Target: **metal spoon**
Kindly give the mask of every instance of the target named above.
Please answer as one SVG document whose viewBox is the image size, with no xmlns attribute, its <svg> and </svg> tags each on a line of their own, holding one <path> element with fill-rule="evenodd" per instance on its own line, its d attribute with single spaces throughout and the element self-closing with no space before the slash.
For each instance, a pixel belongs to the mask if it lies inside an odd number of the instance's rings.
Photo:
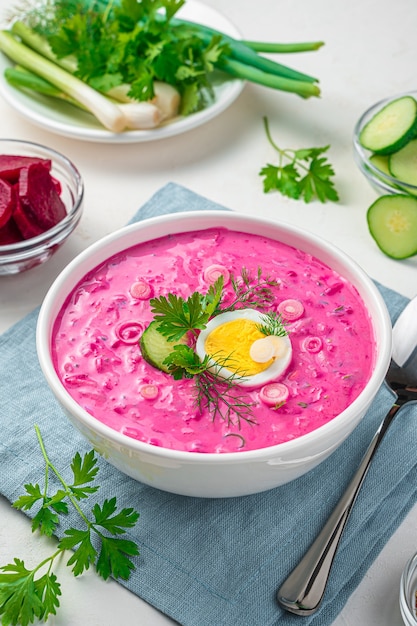
<svg viewBox="0 0 417 626">
<path fill-rule="evenodd" d="M 343 531 L 372 460 L 383 438 L 399 409 L 407 403 L 417 401 L 417 296 L 403 310 L 393 328 L 393 342 L 392 359 L 384 381 L 396 396 L 396 400 L 379 427 L 349 485 L 323 528 L 303 558 L 277 592 L 277 600 L 282 607 L 292 613 L 305 616 L 310 615 L 317 611 L 322 601 L 332 565 Z"/>
</svg>

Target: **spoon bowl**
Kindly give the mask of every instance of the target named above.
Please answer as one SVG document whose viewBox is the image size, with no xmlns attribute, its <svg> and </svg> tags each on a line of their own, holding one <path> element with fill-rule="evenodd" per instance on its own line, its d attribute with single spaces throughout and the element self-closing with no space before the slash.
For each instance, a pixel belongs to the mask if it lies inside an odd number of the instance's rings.
<svg viewBox="0 0 417 626">
<path fill-rule="evenodd" d="M 393 328 L 393 345 L 392 358 L 384 382 L 395 395 L 395 402 L 381 423 L 349 485 L 320 533 L 307 552 L 277 592 L 277 600 L 284 609 L 292 613 L 305 616 L 315 613 L 321 605 L 336 552 L 342 535 L 352 509 L 374 456 L 395 416 L 405 404 L 417 401 L 417 296 L 404 309 Z"/>
</svg>

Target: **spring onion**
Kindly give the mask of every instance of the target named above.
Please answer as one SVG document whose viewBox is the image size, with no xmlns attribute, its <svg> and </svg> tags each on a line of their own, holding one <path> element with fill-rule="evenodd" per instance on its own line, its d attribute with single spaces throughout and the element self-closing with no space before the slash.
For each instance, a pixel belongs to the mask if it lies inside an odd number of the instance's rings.
<svg viewBox="0 0 417 626">
<path fill-rule="evenodd" d="M 34 72 L 41 77 L 44 78 L 80 103 L 88 110 L 108 129 L 113 132 L 121 132 L 126 126 L 126 119 L 121 109 L 101 94 L 73 75 L 67 72 L 49 60 L 23 45 L 8 31 L 2 30 L 0 34 L 0 49 L 11 59 L 25 68 Z"/>
</svg>

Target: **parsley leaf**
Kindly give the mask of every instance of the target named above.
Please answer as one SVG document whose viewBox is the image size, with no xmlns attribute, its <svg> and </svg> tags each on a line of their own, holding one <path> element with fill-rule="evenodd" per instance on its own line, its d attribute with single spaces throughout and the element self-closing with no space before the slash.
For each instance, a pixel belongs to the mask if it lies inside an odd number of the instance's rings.
<svg viewBox="0 0 417 626">
<path fill-rule="evenodd" d="M 283 195 L 297 200 L 302 199 L 307 203 L 317 199 L 323 203 L 329 201 L 337 202 L 339 198 L 332 179 L 334 172 L 333 168 L 326 158 L 322 156 L 329 149 L 329 145 L 323 147 L 292 150 L 279 148 L 272 138 L 269 129 L 268 119 L 264 116 L 264 127 L 269 142 L 279 155 L 279 165 L 268 164 L 261 169 L 259 173 L 263 178 L 263 189 L 265 193 L 272 191 L 278 191 Z"/>
<path fill-rule="evenodd" d="M 211 286 L 206 296 L 198 292 L 193 292 L 186 300 L 176 294 L 170 293 L 166 296 L 161 296 L 150 300 L 151 311 L 154 313 L 154 319 L 159 322 L 158 331 L 170 341 L 179 341 L 189 330 L 195 335 L 195 331 L 204 329 L 210 317 L 219 304 L 221 298 L 223 285 L 223 278 L 221 275 L 212 287 Z"/>
<path fill-rule="evenodd" d="M 169 373 L 177 380 L 184 378 L 190 378 L 205 371 L 208 366 L 208 357 L 202 361 L 196 352 L 189 346 L 180 344 L 174 346 L 173 350 L 163 362 L 168 365 Z"/>
<path fill-rule="evenodd" d="M 100 554 L 96 564 L 97 571 L 105 580 L 111 575 L 115 578 L 120 578 L 124 580 L 128 579 L 132 570 L 134 569 L 134 565 L 129 557 L 137 555 L 137 548 L 135 543 L 129 540 L 107 537 L 102 539 Z"/>
<path fill-rule="evenodd" d="M 49 459 L 38 426 L 35 429 L 45 462 L 45 485 L 43 489 L 37 484 L 25 484 L 25 493 L 12 504 L 16 509 L 29 510 L 35 505 L 40 505 L 32 521 L 32 531 L 51 537 L 60 523 L 60 515 L 66 515 L 70 503 L 79 514 L 83 527 L 66 529 L 54 553 L 42 561 L 32 570 L 27 569 L 23 561 L 17 558 L 11 563 L 0 567 L 0 615 L 2 624 L 10 626 L 27 626 L 37 620 L 47 620 L 48 616 L 57 612 L 61 587 L 52 569 L 56 559 L 66 550 L 74 550 L 67 563 L 76 577 L 94 565 L 98 574 L 106 579 L 110 576 L 127 580 L 135 567 L 131 558 L 139 554 L 137 545 L 132 541 L 119 537 L 135 525 L 140 515 L 131 507 L 118 511 L 116 497 L 106 499 L 102 505 L 95 503 L 91 510 L 92 514 L 91 520 L 80 507 L 79 502 L 97 491 L 100 487 L 90 485 L 96 478 L 98 469 L 94 451 L 90 451 L 83 456 L 76 452 L 71 464 L 73 482 L 67 482 Z M 51 496 L 47 493 L 54 476 L 60 485 Z"/>
<path fill-rule="evenodd" d="M 2 623 L 8 625 L 20 624 L 26 626 L 36 619 L 46 620 L 50 614 L 56 614 L 56 609 L 59 605 L 60 587 L 54 574 L 45 575 L 36 580 L 37 567 L 33 570 L 28 570 L 20 559 L 15 558 L 14 563 L 1 567 L 0 580 L 0 615 L 2 615 Z"/>
<path fill-rule="evenodd" d="M 68 566 L 74 565 L 72 569 L 75 576 L 82 574 L 84 570 L 88 570 L 91 564 L 95 562 L 97 552 L 93 546 L 91 540 L 90 528 L 83 530 L 71 528 L 72 529 L 65 530 L 65 537 L 60 540 L 58 547 L 62 550 L 72 549 L 74 551 L 67 563 Z"/>
</svg>

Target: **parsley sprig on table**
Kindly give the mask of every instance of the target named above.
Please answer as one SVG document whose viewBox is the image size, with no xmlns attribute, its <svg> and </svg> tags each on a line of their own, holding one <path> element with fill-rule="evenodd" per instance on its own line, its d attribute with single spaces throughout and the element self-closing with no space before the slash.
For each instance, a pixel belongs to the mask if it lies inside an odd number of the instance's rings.
<svg viewBox="0 0 417 626">
<path fill-rule="evenodd" d="M 60 517 L 68 514 L 70 504 L 77 512 L 82 522 L 81 528 L 70 528 L 64 531 L 64 537 L 58 542 L 56 550 L 32 569 L 27 568 L 23 560 L 15 558 L 13 563 L 0 567 L 0 613 L 2 626 L 26 626 L 35 620 L 46 621 L 51 614 L 55 615 L 60 603 L 61 586 L 52 570 L 55 560 L 67 550 L 74 550 L 67 563 L 76 577 L 94 565 L 98 574 L 106 580 L 111 576 L 127 580 L 135 567 L 131 558 L 139 554 L 137 546 L 134 542 L 120 537 L 135 525 L 140 515 L 131 507 L 117 511 L 116 497 L 104 500 L 102 505 L 95 503 L 91 509 L 92 516 L 87 517 L 79 503 L 98 491 L 99 486 L 92 484 L 97 477 L 98 469 L 94 451 L 87 452 L 83 457 L 77 452 L 71 463 L 72 478 L 67 482 L 48 457 L 39 428 L 34 426 L 45 462 L 44 485 L 25 484 L 25 494 L 19 497 L 13 505 L 15 509 L 28 510 L 35 506 L 40 507 L 32 520 L 32 531 L 50 537 L 54 535 L 60 523 Z M 55 476 L 58 488 L 51 489 L 51 480 Z"/>
<path fill-rule="evenodd" d="M 336 202 L 339 198 L 332 179 L 335 170 L 323 155 L 328 150 L 330 146 L 300 149 L 296 150 L 288 149 L 281 149 L 274 141 L 270 132 L 268 119 L 264 117 L 264 125 L 267 138 L 270 144 L 278 153 L 278 165 L 268 164 L 262 168 L 259 174 L 264 177 L 263 184 L 264 192 L 277 191 L 286 196 L 295 199 L 302 199 L 307 203 L 316 199 L 323 203 L 328 200 Z"/>
</svg>

